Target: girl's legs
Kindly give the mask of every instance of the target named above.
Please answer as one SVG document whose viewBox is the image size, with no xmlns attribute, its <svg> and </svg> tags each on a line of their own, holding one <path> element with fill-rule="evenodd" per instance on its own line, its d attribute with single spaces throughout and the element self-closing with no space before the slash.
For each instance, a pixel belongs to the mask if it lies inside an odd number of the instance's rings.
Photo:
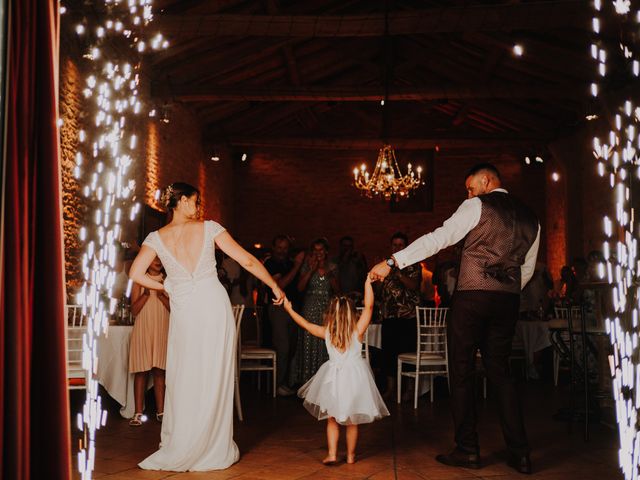
<svg viewBox="0 0 640 480">
<path fill-rule="evenodd" d="M 154 367 L 152 370 L 154 386 L 154 392 L 156 403 L 157 411 L 159 415 L 164 413 L 165 382 L 165 371 L 161 369 Z"/>
<path fill-rule="evenodd" d="M 325 464 L 337 461 L 337 449 L 339 437 L 339 426 L 333 417 L 329 417 L 327 421 L 327 429 L 326 427 L 328 449 L 328 453 L 323 462 Z"/>
<path fill-rule="evenodd" d="M 148 372 L 136 372 L 134 379 L 134 395 L 135 413 L 142 413 L 144 405 L 144 397 L 147 378 Z"/>
<path fill-rule="evenodd" d="M 355 452 L 357 443 L 358 435 L 358 425 L 347 425 L 346 429 L 347 459 L 346 460 L 348 464 L 355 463 Z"/>
</svg>

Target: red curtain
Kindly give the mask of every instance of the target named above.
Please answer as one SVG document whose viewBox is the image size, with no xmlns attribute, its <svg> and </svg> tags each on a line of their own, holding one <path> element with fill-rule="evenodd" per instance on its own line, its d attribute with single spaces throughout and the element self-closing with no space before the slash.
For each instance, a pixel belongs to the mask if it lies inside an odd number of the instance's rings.
<svg viewBox="0 0 640 480">
<path fill-rule="evenodd" d="M 63 246 L 59 144 L 56 120 L 58 108 L 58 0 L 9 0 L 7 54 L 5 191 L 2 204 L 3 224 L 0 288 L 0 439 L 0 476 L 4 479 L 70 479 L 70 426 L 66 371 Z"/>
</svg>

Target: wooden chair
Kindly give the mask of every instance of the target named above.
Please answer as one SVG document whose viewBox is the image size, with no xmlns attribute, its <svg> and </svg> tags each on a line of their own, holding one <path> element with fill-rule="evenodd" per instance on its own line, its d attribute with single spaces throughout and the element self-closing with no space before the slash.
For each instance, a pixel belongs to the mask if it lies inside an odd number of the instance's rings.
<svg viewBox="0 0 640 480">
<path fill-rule="evenodd" d="M 243 371 L 253 371 L 259 373 L 265 371 L 272 373 L 272 396 L 276 397 L 277 367 L 277 355 L 275 350 L 258 346 L 248 345 L 243 345 L 241 338 L 242 312 L 240 312 L 236 321 L 237 352 L 238 356 L 238 378 Z"/>
<path fill-rule="evenodd" d="M 84 324 L 84 317 L 82 313 L 82 307 L 79 305 L 65 305 L 65 314 L 67 319 L 66 332 L 67 358 L 67 385 L 69 390 L 82 390 L 87 388 L 87 372 L 83 367 L 83 346 L 85 337 L 86 327 Z"/>
<path fill-rule="evenodd" d="M 560 364 L 563 359 L 568 359 L 570 354 L 567 342 L 569 341 L 568 334 L 561 332 L 556 332 L 551 335 L 550 340 L 553 346 L 553 364 L 554 386 L 558 386 Z M 573 308 L 570 311 L 569 307 L 554 307 L 554 314 L 555 318 L 568 321 Z"/>
<path fill-rule="evenodd" d="M 417 341 L 417 348 L 415 353 L 404 353 L 399 355 L 397 361 L 397 373 L 398 377 L 397 384 L 397 403 L 401 403 L 401 387 L 402 377 L 409 377 L 414 378 L 414 409 L 417 408 L 420 376 L 429 376 L 431 389 L 430 394 L 432 403 L 434 399 L 434 389 L 433 380 L 435 376 L 446 376 L 449 383 L 448 354 L 446 335 L 446 318 L 449 308 L 439 308 L 416 307 Z M 414 367 L 409 370 L 403 371 L 404 364 Z"/>
<path fill-rule="evenodd" d="M 239 383 L 240 371 L 239 369 L 240 365 L 240 346 L 239 335 L 241 322 L 245 307 L 244 305 L 233 305 L 232 308 L 236 329 L 237 344 L 236 359 L 234 378 L 234 401 L 238 417 L 240 421 L 243 421 L 243 416 L 241 402 Z"/>
</svg>

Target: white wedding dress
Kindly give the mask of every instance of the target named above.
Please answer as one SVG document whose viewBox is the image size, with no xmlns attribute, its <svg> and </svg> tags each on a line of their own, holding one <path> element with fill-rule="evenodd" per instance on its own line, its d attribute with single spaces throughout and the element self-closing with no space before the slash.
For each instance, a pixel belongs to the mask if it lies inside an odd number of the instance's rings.
<svg viewBox="0 0 640 480">
<path fill-rule="evenodd" d="M 160 258 L 167 274 L 164 284 L 170 298 L 171 309 L 167 351 L 165 408 L 162 426 L 160 449 L 139 464 L 140 468 L 152 470 L 187 471 L 203 471 L 227 468 L 239 459 L 239 451 L 233 440 L 233 403 L 236 341 L 234 320 L 228 294 L 217 278 L 214 238 L 225 229 L 214 221 L 205 221 L 204 226 L 204 238 L 202 250 L 193 274 L 178 262 L 164 245 L 157 231 L 149 234 L 143 243 L 155 251 Z"/>
</svg>

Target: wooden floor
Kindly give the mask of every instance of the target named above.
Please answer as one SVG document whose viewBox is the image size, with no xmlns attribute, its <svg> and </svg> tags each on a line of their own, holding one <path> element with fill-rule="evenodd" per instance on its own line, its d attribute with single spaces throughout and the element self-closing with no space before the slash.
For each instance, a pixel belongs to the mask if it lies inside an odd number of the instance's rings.
<svg viewBox="0 0 640 480">
<path fill-rule="evenodd" d="M 484 467 L 478 471 L 446 467 L 435 462 L 434 455 L 449 451 L 452 445 L 451 422 L 446 384 L 437 385 L 438 396 L 432 405 L 427 397 L 421 398 L 418 410 L 413 410 L 411 403 L 389 405 L 392 415 L 384 420 L 361 427 L 357 463 L 353 465 L 342 464 L 335 467 L 325 467 L 320 462 L 325 453 L 324 423 L 313 420 L 296 397 L 273 399 L 263 391 L 258 393 L 255 386 L 248 382 L 242 386 L 245 415 L 244 422 L 235 422 L 235 438 L 241 452 L 240 461 L 227 470 L 202 473 L 182 473 L 140 470 L 136 464 L 155 450 L 159 440 L 160 424 L 152 419 L 139 428 L 131 428 L 115 409 L 111 410 L 107 425 L 97 434 L 97 458 L 94 478 L 114 480 L 135 479 L 249 479 L 258 480 L 287 479 L 336 479 L 407 480 L 472 479 L 485 478 L 498 480 L 525 477 L 506 467 L 504 446 L 490 390 L 487 402 L 478 397 L 479 404 L 481 451 Z M 578 425 L 570 435 L 566 423 L 552 419 L 553 414 L 568 403 L 567 388 L 530 382 L 519 385 L 522 393 L 528 431 L 533 450 L 532 458 L 535 478 L 550 480 L 561 479 L 610 479 L 621 478 L 617 465 L 618 442 L 615 430 L 602 424 L 592 424 L 590 442 L 584 442 Z M 78 408 L 82 401 L 82 392 L 72 392 L 72 408 Z M 73 434 L 77 446 L 78 431 Z M 340 453 L 344 455 L 344 442 Z"/>
</svg>

